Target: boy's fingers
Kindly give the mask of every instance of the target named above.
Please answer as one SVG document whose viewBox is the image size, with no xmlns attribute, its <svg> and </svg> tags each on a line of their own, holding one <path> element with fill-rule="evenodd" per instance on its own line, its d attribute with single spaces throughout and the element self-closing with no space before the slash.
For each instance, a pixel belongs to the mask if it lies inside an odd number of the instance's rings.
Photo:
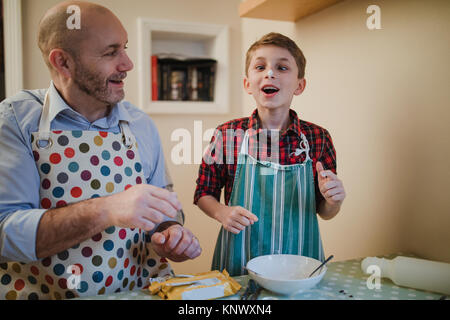
<svg viewBox="0 0 450 320">
<path fill-rule="evenodd" d="M 240 209 L 239 213 L 250 220 L 251 221 L 256 222 L 258 221 L 258 217 L 254 214 L 243 208 L 240 208 Z"/>
</svg>

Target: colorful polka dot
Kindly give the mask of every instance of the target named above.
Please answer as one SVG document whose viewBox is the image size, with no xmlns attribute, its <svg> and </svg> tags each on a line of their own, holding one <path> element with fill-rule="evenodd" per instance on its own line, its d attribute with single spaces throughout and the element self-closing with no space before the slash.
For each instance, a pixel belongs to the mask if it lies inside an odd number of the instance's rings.
<svg viewBox="0 0 450 320">
<path fill-rule="evenodd" d="M 45 174 L 48 174 L 50 172 L 51 166 L 47 163 L 43 163 L 40 167 L 41 171 Z"/>
<path fill-rule="evenodd" d="M 108 132 L 100 131 L 99 134 L 101 137 L 106 138 L 108 136 Z"/>
<path fill-rule="evenodd" d="M 53 268 L 54 273 L 58 276 L 62 275 L 65 271 L 65 269 L 64 265 L 60 264 L 56 264 Z"/>
<path fill-rule="evenodd" d="M 114 233 L 116 229 L 115 226 L 110 226 L 112 227 L 108 227 L 106 230 L 105 228 L 105 232 L 109 234 L 113 234 Z"/>
<path fill-rule="evenodd" d="M 49 209 L 51 207 L 51 203 L 50 199 L 46 198 L 42 198 L 44 199 L 41 199 L 41 207 L 44 209 Z"/>
<path fill-rule="evenodd" d="M 66 250 L 65 250 L 61 252 L 57 254 L 57 255 L 59 259 L 65 261 L 63 260 L 67 260 L 69 256 L 69 252 Z"/>
<path fill-rule="evenodd" d="M 97 255 L 92 258 L 92 264 L 97 267 L 101 265 L 103 262 L 103 258 L 99 255 Z"/>
<path fill-rule="evenodd" d="M 53 285 L 54 281 L 52 277 L 48 275 L 46 275 L 45 278 L 46 282 L 51 285 Z"/>
<path fill-rule="evenodd" d="M 106 161 L 110 159 L 111 155 L 110 154 L 107 150 L 104 150 L 101 155 L 103 160 L 107 160 Z"/>
<path fill-rule="evenodd" d="M 117 264 L 117 259 L 113 257 L 109 259 L 108 262 L 108 266 L 112 269 L 114 269 Z"/>
<path fill-rule="evenodd" d="M 82 135 L 82 131 L 74 130 L 76 131 L 72 131 L 72 136 L 76 138 L 80 138 Z"/>
<path fill-rule="evenodd" d="M 90 160 L 92 165 L 95 166 L 97 166 L 100 162 L 100 161 L 97 156 L 92 156 Z"/>
<path fill-rule="evenodd" d="M 108 182 L 110 183 L 107 183 L 105 189 L 106 187 L 106 192 L 111 193 L 114 191 L 114 184 L 112 182 Z"/>
<path fill-rule="evenodd" d="M 86 143 L 81 143 L 79 147 L 80 152 L 85 153 L 89 152 L 90 148 L 88 144 Z"/>
<path fill-rule="evenodd" d="M 95 179 L 91 181 L 91 185 L 90 183 L 92 189 L 97 190 L 101 187 L 101 184 L 99 180 Z"/>
<path fill-rule="evenodd" d="M 103 248 L 107 251 L 109 251 L 113 250 L 114 246 L 114 242 L 110 240 L 106 240 L 103 244 Z"/>
<path fill-rule="evenodd" d="M 33 275 L 38 276 L 39 274 L 39 269 L 35 266 L 31 266 L 30 270 Z"/>
<path fill-rule="evenodd" d="M 98 283 L 102 281 L 103 279 L 103 273 L 101 271 L 97 271 L 93 273 L 92 278 L 94 282 Z"/>
<path fill-rule="evenodd" d="M 49 267 L 51 264 L 51 257 L 46 257 L 48 258 L 44 258 L 41 262 L 44 267 Z"/>
<path fill-rule="evenodd" d="M 77 289 L 78 292 L 83 293 L 87 291 L 89 287 L 88 283 L 86 281 L 82 281 L 81 280 L 79 289 Z"/>
<path fill-rule="evenodd" d="M 61 200 L 56 203 L 56 207 L 59 208 L 66 206 L 68 204 L 63 200 Z"/>
<path fill-rule="evenodd" d="M 105 166 L 102 166 L 100 172 L 101 170 L 101 174 L 104 176 L 109 176 L 111 171 L 109 167 Z"/>
<path fill-rule="evenodd" d="M 99 233 L 95 235 L 92 237 L 92 240 L 96 242 L 100 241 L 102 237 L 102 233 Z"/>
<path fill-rule="evenodd" d="M 114 179 L 115 183 L 120 184 L 122 181 L 122 175 L 120 174 L 116 174 L 114 177 Z"/>
<path fill-rule="evenodd" d="M 86 257 L 86 258 L 91 256 L 92 254 L 92 249 L 89 247 L 84 247 L 81 252 L 84 257 Z"/>
<path fill-rule="evenodd" d="M 57 181 L 61 184 L 65 184 L 68 180 L 68 175 L 64 172 L 62 172 L 57 175 Z"/>
<path fill-rule="evenodd" d="M 125 167 L 124 172 L 126 176 L 130 177 L 132 174 L 132 169 L 129 167 Z"/>
<path fill-rule="evenodd" d="M 71 189 L 71 192 L 70 192 L 73 198 L 79 198 L 82 194 L 82 189 L 78 187 L 75 187 Z"/>
<path fill-rule="evenodd" d="M 75 173 L 79 170 L 79 166 L 77 162 L 71 162 L 70 164 L 69 162 L 68 169 L 69 171 L 73 173 Z"/>
<path fill-rule="evenodd" d="M 68 137 L 64 135 L 62 135 L 58 137 L 57 141 L 59 145 L 64 146 L 68 145 L 69 141 Z"/>
<path fill-rule="evenodd" d="M 11 277 L 9 274 L 7 274 L 3 275 L 0 279 L 0 283 L 3 285 L 8 285 L 11 281 L 12 278 Z"/>
<path fill-rule="evenodd" d="M 121 144 L 119 142 L 115 141 L 112 143 L 112 146 L 113 150 L 118 151 L 121 149 Z"/>
<path fill-rule="evenodd" d="M 61 198 L 64 194 L 64 189 L 60 187 L 55 187 L 52 192 L 53 196 L 56 198 Z"/>
<path fill-rule="evenodd" d="M 91 179 L 91 175 L 92 176 L 90 171 L 89 170 L 85 170 L 81 172 L 81 176 L 80 174 L 82 180 L 85 181 L 89 181 Z"/>
<path fill-rule="evenodd" d="M 102 146 L 103 144 L 103 140 L 101 136 L 98 136 L 94 137 L 94 144 L 98 146 Z"/>
<path fill-rule="evenodd" d="M 41 184 L 42 188 L 46 190 L 50 188 L 51 185 L 50 180 L 46 179 L 44 179 Z"/>
<path fill-rule="evenodd" d="M 135 155 L 133 151 L 132 150 L 128 150 L 126 154 L 129 159 L 132 160 L 134 159 Z"/>
<path fill-rule="evenodd" d="M 57 164 L 61 162 L 61 155 L 57 153 L 54 153 L 50 155 L 49 159 L 52 164 Z"/>
<path fill-rule="evenodd" d="M 13 290 L 9 291 L 5 296 L 6 300 L 16 300 L 17 298 L 17 292 Z"/>
<path fill-rule="evenodd" d="M 73 158 L 75 155 L 75 151 L 74 149 L 69 147 L 70 148 L 66 148 L 64 151 L 64 155 L 68 158 Z"/>
<path fill-rule="evenodd" d="M 138 162 L 135 163 L 135 168 L 136 172 L 139 172 L 137 173 L 141 172 L 142 168 L 142 165 Z"/>
<path fill-rule="evenodd" d="M 123 165 L 123 161 L 121 157 L 118 156 L 114 158 L 114 162 L 117 166 L 121 166 Z"/>
</svg>

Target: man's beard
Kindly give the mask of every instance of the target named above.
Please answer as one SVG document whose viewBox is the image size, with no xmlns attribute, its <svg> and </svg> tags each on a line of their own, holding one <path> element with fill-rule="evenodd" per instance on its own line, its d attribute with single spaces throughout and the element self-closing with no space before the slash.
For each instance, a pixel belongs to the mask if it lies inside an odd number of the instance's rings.
<svg viewBox="0 0 450 320">
<path fill-rule="evenodd" d="M 124 98 L 124 94 L 123 90 L 118 94 L 114 94 L 109 86 L 109 78 L 103 78 L 94 72 L 91 72 L 88 68 L 84 67 L 81 63 L 78 63 L 75 72 L 74 82 L 78 87 L 81 91 L 94 98 L 104 103 L 111 105 L 116 104 Z M 126 76 L 125 72 L 121 74 L 110 78 L 119 79 L 124 79 Z"/>
</svg>

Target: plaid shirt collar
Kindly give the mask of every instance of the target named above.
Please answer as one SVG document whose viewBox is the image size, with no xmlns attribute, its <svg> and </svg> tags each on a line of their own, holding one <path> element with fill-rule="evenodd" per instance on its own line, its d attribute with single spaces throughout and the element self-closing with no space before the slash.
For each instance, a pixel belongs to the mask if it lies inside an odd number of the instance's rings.
<svg viewBox="0 0 450 320">
<path fill-rule="evenodd" d="M 296 135 L 301 137 L 301 131 L 300 120 L 296 112 L 292 109 L 289 110 L 290 123 L 287 129 L 281 134 L 283 135 L 287 134 L 290 130 L 291 131 Z M 262 126 L 261 121 L 258 116 L 258 109 L 255 109 L 249 119 L 248 125 L 248 129 L 252 129 L 257 133 L 261 131 L 262 130 Z"/>
</svg>

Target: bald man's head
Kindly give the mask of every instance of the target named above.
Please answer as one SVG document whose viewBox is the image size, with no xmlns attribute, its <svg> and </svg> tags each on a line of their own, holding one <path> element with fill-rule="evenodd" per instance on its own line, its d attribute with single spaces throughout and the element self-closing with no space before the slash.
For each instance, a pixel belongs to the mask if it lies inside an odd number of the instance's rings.
<svg viewBox="0 0 450 320">
<path fill-rule="evenodd" d="M 69 53 L 76 59 L 78 55 L 79 44 L 90 36 L 90 27 L 92 22 L 100 15 L 110 15 L 115 18 L 114 14 L 108 9 L 102 6 L 88 2 L 76 1 L 67 1 L 58 4 L 47 11 L 41 20 L 39 25 L 38 40 L 38 45 L 43 55 L 45 62 L 51 70 L 52 66 L 49 60 L 49 55 L 52 50 L 57 48 L 65 50 Z M 68 29 L 67 22 L 73 13 L 71 12 L 67 13 L 67 8 L 72 5 L 77 5 L 80 9 L 81 17 L 81 24 L 80 29 Z"/>
</svg>

